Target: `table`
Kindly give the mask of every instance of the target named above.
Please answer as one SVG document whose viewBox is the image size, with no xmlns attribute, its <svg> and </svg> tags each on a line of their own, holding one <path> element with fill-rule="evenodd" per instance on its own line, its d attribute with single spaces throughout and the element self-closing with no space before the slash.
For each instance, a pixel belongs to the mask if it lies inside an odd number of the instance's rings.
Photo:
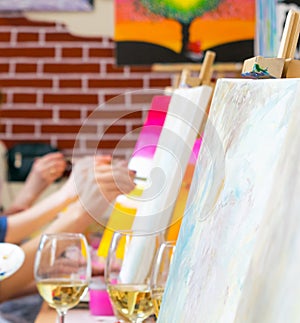
<svg viewBox="0 0 300 323">
<path fill-rule="evenodd" d="M 65 323 L 83 323 L 81 322 L 90 323 L 116 323 L 118 322 L 116 318 L 111 316 L 92 316 L 89 311 L 89 309 L 75 308 L 69 310 L 65 318 Z M 55 323 L 57 315 L 56 311 L 48 306 L 48 304 L 44 302 L 41 308 L 40 312 L 35 321 L 35 323 Z M 156 323 L 152 318 L 149 318 L 143 322 L 146 323 Z"/>
<path fill-rule="evenodd" d="M 83 323 L 81 322 L 90 323 L 116 323 L 117 321 L 115 317 L 107 316 L 92 316 L 89 311 L 89 309 L 75 308 L 74 309 L 70 309 L 67 313 L 65 320 L 66 323 Z M 47 303 L 43 303 L 41 310 L 35 321 L 35 323 L 55 323 L 56 321 L 57 314 L 55 310 L 49 307 Z"/>
</svg>

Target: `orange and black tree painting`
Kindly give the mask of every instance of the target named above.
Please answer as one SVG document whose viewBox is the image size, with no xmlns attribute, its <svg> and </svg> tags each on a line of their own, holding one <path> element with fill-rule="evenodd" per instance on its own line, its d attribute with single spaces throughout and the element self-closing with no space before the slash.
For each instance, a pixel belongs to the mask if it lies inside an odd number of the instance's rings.
<svg viewBox="0 0 300 323">
<path fill-rule="evenodd" d="M 254 55 L 253 49 L 255 26 L 255 0 L 135 0 L 115 0 L 115 39 L 117 46 L 117 64 L 122 65 L 145 65 L 161 62 L 165 63 L 182 62 L 201 62 L 206 50 L 214 50 L 217 55 L 217 61 L 226 62 L 238 62 Z"/>
<path fill-rule="evenodd" d="M 185 55 L 188 51 L 189 31 L 192 21 L 197 17 L 201 17 L 203 14 L 216 8 L 221 1 L 222 0 L 207 0 L 185 1 L 168 0 L 164 1 L 158 0 L 140 0 L 141 4 L 151 11 L 152 13 L 157 14 L 169 19 L 173 19 L 177 21 L 181 25 L 182 31 L 182 45 L 181 49 L 180 54 Z"/>
</svg>

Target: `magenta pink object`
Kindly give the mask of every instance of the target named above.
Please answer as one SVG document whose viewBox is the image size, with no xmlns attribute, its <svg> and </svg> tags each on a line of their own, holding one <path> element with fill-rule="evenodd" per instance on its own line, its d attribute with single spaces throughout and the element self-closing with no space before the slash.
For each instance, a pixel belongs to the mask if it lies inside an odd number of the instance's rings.
<svg viewBox="0 0 300 323">
<path fill-rule="evenodd" d="M 168 109 L 171 98 L 170 96 L 154 96 L 149 110 L 145 121 L 142 128 L 137 142 L 133 152 L 132 157 L 145 157 L 151 159 L 155 152 L 164 123 Z"/>
<path fill-rule="evenodd" d="M 104 289 L 94 289 L 90 288 L 89 291 L 89 306 L 90 312 L 92 315 L 99 316 L 114 316 L 113 311 L 111 303 L 109 297 L 108 292 Z"/>
</svg>

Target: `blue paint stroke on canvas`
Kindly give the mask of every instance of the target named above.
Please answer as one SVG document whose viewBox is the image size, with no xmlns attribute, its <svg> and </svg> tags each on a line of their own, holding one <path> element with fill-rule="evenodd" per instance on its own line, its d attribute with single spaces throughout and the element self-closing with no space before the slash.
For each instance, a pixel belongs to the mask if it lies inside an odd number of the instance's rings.
<svg viewBox="0 0 300 323">
<path fill-rule="evenodd" d="M 293 109 L 297 109 L 297 97 L 300 87 L 300 79 L 278 79 L 261 81 L 220 79 L 217 84 L 210 112 L 209 119 L 222 143 L 225 156 L 223 186 L 219 178 L 213 196 L 208 193 L 215 180 L 211 165 L 216 164 L 222 156 L 214 154 L 215 149 L 212 137 L 205 129 L 203 143 L 197 163 L 186 210 L 178 240 L 175 253 L 160 312 L 158 323 L 170 322 L 174 323 L 199 322 L 233 322 L 254 248 L 258 229 L 271 193 L 278 156 L 283 148 Z M 209 212 L 203 216 L 203 209 Z"/>
<path fill-rule="evenodd" d="M 277 55 L 279 43 L 277 39 L 277 21 L 276 8 L 277 0 L 256 0 L 256 33 L 257 37 L 255 39 L 256 44 L 255 48 L 256 50 L 255 56 L 272 57 L 276 57 Z"/>
</svg>

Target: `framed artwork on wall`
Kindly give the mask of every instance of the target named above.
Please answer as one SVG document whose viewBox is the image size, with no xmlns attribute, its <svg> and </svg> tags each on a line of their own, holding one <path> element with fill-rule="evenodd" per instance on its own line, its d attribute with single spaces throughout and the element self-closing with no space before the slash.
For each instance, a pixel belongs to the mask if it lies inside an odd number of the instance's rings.
<svg viewBox="0 0 300 323">
<path fill-rule="evenodd" d="M 216 61 L 223 62 L 241 62 L 245 59 L 253 56 L 254 52 L 253 48 L 255 31 L 255 0 L 229 0 L 187 0 L 183 1 L 139 0 L 114 0 L 115 8 L 115 27 L 116 59 L 118 65 L 147 65 L 155 63 L 192 62 L 202 62 L 205 51 L 212 50 L 216 52 Z"/>
<path fill-rule="evenodd" d="M 256 27 L 255 48 L 255 55 L 258 55 L 266 57 L 275 57 L 277 56 L 284 27 L 288 12 L 291 8 L 296 11 L 300 11 L 300 0 L 256 0 Z M 295 54 L 295 58 L 298 59 L 300 58 L 300 42 L 298 39 L 298 42 Z"/>
<path fill-rule="evenodd" d="M 94 4 L 94 0 L 35 0 L 9 0 L 11 1 L 4 0 L 0 0 L 0 11 L 59 11 L 89 11 L 93 10 Z"/>
<path fill-rule="evenodd" d="M 300 11 L 300 0 L 277 0 L 276 10 L 277 18 L 277 26 L 278 30 L 277 35 L 277 39 L 278 47 L 280 46 L 279 45 L 283 30 L 286 18 L 288 13 L 290 9 L 293 9 L 297 11 Z M 300 58 L 300 41 L 298 40 L 297 48 L 296 49 L 295 58 L 298 59 Z"/>
</svg>

